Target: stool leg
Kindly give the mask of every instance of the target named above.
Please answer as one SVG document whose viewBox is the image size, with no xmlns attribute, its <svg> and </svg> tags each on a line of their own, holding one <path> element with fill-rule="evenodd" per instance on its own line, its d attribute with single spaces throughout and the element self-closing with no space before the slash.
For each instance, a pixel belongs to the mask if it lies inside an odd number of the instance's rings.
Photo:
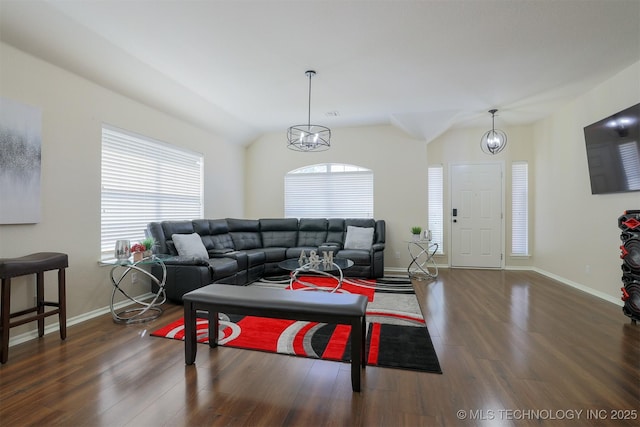
<svg viewBox="0 0 640 427">
<path fill-rule="evenodd" d="M 39 316 L 45 312 L 44 299 L 44 272 L 35 273 L 37 277 L 36 290 L 36 296 L 37 312 Z M 38 327 L 38 336 L 41 337 L 44 335 L 44 317 L 37 319 Z"/>
<path fill-rule="evenodd" d="M 58 269 L 58 292 L 59 314 L 59 322 L 60 338 L 65 341 L 66 337 L 66 282 L 65 269 Z"/>
<path fill-rule="evenodd" d="M 3 278 L 1 284 L 1 294 L 0 301 L 1 299 L 0 318 L 1 339 L 0 348 L 0 363 L 5 364 L 8 359 L 8 355 L 10 312 L 10 296 L 11 278 Z"/>
</svg>

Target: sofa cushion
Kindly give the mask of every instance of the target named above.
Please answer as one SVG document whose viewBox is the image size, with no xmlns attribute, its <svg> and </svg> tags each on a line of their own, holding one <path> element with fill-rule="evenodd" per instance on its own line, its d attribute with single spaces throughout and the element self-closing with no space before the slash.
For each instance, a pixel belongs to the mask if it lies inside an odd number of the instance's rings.
<svg viewBox="0 0 640 427">
<path fill-rule="evenodd" d="M 288 248 L 296 245 L 298 230 L 298 220 L 295 218 L 285 218 L 281 219 L 260 219 L 260 231 L 262 236 L 263 248 L 274 247 Z"/>
<path fill-rule="evenodd" d="M 261 241 L 260 237 L 258 233 L 244 232 L 231 232 L 231 237 L 233 241 L 234 246 L 236 250 L 245 250 L 252 249 L 261 248 Z"/>
<path fill-rule="evenodd" d="M 373 241 L 374 229 L 371 227 L 364 227 L 348 226 L 344 245 L 344 249 L 361 249 L 368 250 L 371 248 Z"/>
<path fill-rule="evenodd" d="M 235 250 L 235 246 L 230 234 L 226 233 L 227 234 L 222 234 L 214 235 L 210 236 L 211 241 L 213 244 L 214 249 L 222 251 Z"/>
<path fill-rule="evenodd" d="M 227 218 L 227 222 L 235 250 L 243 250 L 259 248 L 263 247 L 260 232 L 260 224 L 258 220 L 238 219 Z"/>
<path fill-rule="evenodd" d="M 299 221 L 299 226 L 298 241 L 296 246 L 301 247 L 312 247 L 316 248 L 327 241 L 327 228 L 328 224 L 327 219 L 321 218 L 301 218 Z"/>
<path fill-rule="evenodd" d="M 336 244 L 341 248 L 344 241 L 345 223 L 344 219 L 340 218 L 329 218 L 328 221 L 328 230 L 327 235 L 326 242 Z"/>
<path fill-rule="evenodd" d="M 172 234 L 172 240 L 179 255 L 185 257 L 191 257 L 199 259 L 209 259 L 208 253 L 201 239 L 199 234 L 195 233 L 190 234 Z"/>
<path fill-rule="evenodd" d="M 286 254 L 287 248 L 273 247 L 265 248 L 264 247 L 263 251 L 265 255 L 265 262 L 273 263 L 283 261 L 286 259 Z"/>
<path fill-rule="evenodd" d="M 165 236 L 171 236 L 174 234 L 190 234 L 195 232 L 194 226 L 192 221 L 183 220 L 181 221 L 164 221 L 161 223 L 163 231 Z"/>
<path fill-rule="evenodd" d="M 206 220 L 206 225 L 200 222 L 194 221 L 194 228 L 201 236 L 206 248 L 209 250 L 210 254 L 221 254 L 226 253 L 235 249 L 232 239 L 229 233 L 229 229 L 226 220 L 222 219 L 217 219 L 213 220 Z"/>
<path fill-rule="evenodd" d="M 352 260 L 356 266 L 359 265 L 371 265 L 371 258 L 370 251 L 359 249 L 343 249 L 337 253 L 336 258 L 343 258 Z"/>
</svg>

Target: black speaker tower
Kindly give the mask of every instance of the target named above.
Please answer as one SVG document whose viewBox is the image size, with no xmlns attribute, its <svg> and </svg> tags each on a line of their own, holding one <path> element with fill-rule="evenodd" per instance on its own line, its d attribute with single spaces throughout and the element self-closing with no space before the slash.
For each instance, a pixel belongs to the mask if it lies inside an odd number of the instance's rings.
<svg viewBox="0 0 640 427">
<path fill-rule="evenodd" d="M 620 237 L 622 244 L 620 247 L 621 253 L 620 257 L 624 261 L 621 267 L 623 273 L 622 277 L 623 287 L 622 286 L 623 313 L 627 316 L 631 318 L 633 323 L 637 323 L 640 318 L 640 210 L 626 210 L 623 215 L 618 218 L 618 226 L 622 231 Z"/>
</svg>

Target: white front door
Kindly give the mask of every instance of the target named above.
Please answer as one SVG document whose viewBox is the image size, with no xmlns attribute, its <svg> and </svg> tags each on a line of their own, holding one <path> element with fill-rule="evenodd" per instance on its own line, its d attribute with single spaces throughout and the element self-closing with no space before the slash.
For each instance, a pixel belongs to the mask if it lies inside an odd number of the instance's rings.
<svg viewBox="0 0 640 427">
<path fill-rule="evenodd" d="M 496 268 L 502 267 L 503 240 L 502 234 L 503 208 L 502 193 L 503 189 L 502 175 L 502 164 L 497 163 L 473 164 L 451 165 L 451 266 L 456 267 Z"/>
</svg>

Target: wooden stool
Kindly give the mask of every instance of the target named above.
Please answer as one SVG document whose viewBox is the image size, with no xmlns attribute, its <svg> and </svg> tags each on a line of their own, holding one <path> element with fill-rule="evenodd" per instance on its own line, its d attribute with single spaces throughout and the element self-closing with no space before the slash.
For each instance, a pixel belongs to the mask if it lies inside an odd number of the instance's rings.
<svg viewBox="0 0 640 427">
<path fill-rule="evenodd" d="M 5 364 L 8 359 L 9 329 L 33 321 L 38 321 L 38 334 L 41 338 L 44 334 L 44 317 L 59 314 L 59 324 L 60 336 L 63 341 L 66 337 L 66 319 L 65 270 L 68 266 L 68 254 L 52 252 L 41 252 L 17 258 L 0 258 L 0 268 L 1 290 L 0 302 L 1 306 L 0 313 L 0 330 L 1 334 L 0 351 L 0 363 Z M 11 278 L 30 274 L 37 274 L 36 286 L 36 306 L 14 313 L 10 313 Z M 58 302 L 44 301 L 44 271 L 58 269 Z M 22 316 L 33 312 L 37 314 L 11 322 L 11 318 Z M 56 309 L 46 311 L 44 307 L 56 307 Z"/>
</svg>

